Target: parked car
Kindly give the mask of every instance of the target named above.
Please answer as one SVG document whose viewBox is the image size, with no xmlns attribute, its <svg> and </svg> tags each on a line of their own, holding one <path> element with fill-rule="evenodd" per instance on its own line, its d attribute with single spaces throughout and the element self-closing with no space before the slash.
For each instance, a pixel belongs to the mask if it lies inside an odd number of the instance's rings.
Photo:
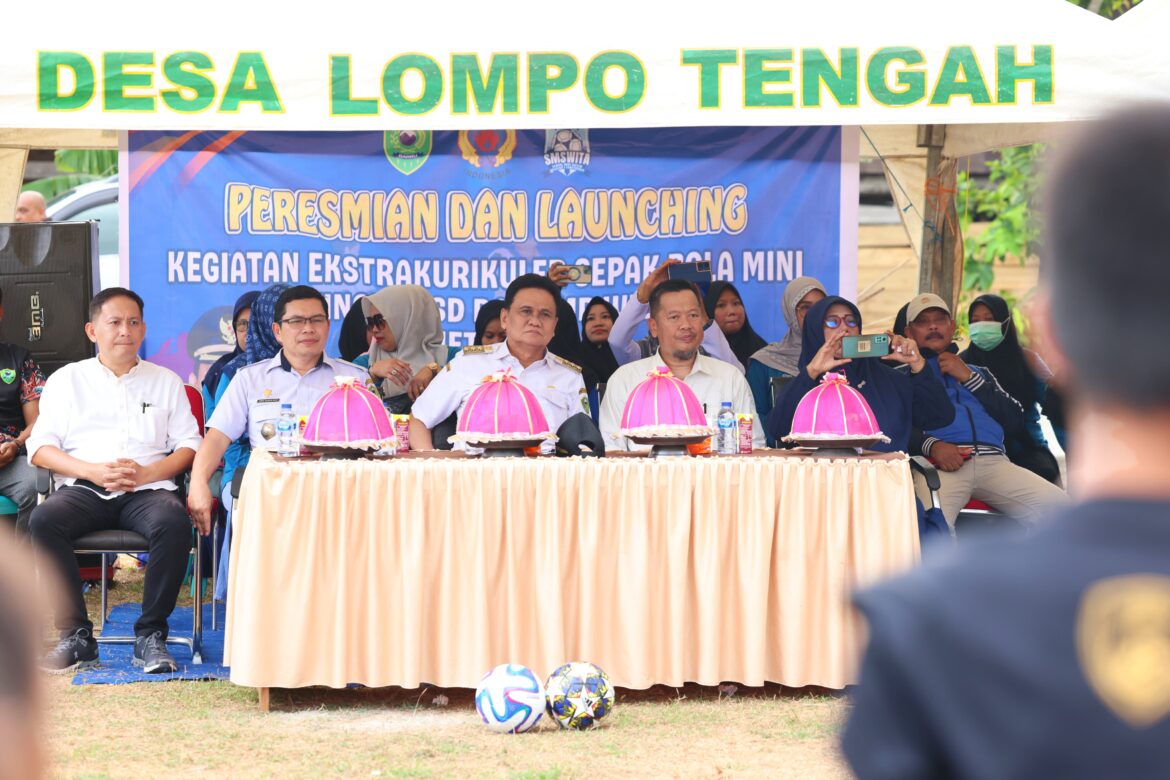
<svg viewBox="0 0 1170 780">
<path fill-rule="evenodd" d="M 80 185 L 59 195 L 47 204 L 46 213 L 50 221 L 82 221 L 93 220 L 98 222 L 99 282 L 102 289 L 120 284 L 119 231 L 119 188 L 118 175 L 105 179 Z"/>
</svg>

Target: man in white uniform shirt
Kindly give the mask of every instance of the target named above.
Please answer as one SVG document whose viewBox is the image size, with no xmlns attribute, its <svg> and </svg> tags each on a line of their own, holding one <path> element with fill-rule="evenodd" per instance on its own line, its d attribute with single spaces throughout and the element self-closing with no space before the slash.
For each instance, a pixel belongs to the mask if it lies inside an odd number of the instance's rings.
<svg viewBox="0 0 1170 780">
<path fill-rule="evenodd" d="M 367 371 L 357 365 L 324 355 L 329 329 L 328 307 L 323 295 L 314 288 L 300 284 L 284 291 L 276 301 L 272 329 L 281 349 L 271 358 L 242 368 L 235 374 L 215 409 L 194 463 L 188 501 L 192 517 L 202 534 L 210 533 L 212 497 L 208 482 L 230 444 L 247 433 L 251 448 L 278 449 L 277 423 L 282 404 L 289 402 L 296 417 L 308 416 L 316 403 L 328 390 L 336 376 L 356 377 L 364 382 L 370 379 Z"/>
<path fill-rule="evenodd" d="M 96 295 L 90 304 L 86 335 L 98 345 L 98 357 L 64 366 L 48 379 L 40 399 L 40 414 L 26 444 L 30 464 L 52 470 L 56 489 L 31 515 L 30 530 L 42 566 L 54 565 L 66 583 L 65 597 L 55 616 L 61 641 L 44 659 L 43 668 L 54 672 L 96 666 L 99 654 L 82 594 L 82 582 L 71 542 L 83 535 L 104 529 L 127 529 L 148 538 L 150 561 L 146 571 L 141 616 L 135 625 L 134 663 L 150 673 L 175 671 L 175 663 L 166 648 L 167 623 L 186 572 L 191 542 L 191 523 L 176 493 L 175 477 L 189 467 L 201 439 L 181 379 L 172 371 L 140 359 L 137 354 L 145 336 L 142 298 L 125 288 L 109 288 Z"/>
<path fill-rule="evenodd" d="M 453 412 L 461 411 L 471 392 L 492 372 L 510 368 L 519 382 L 534 393 L 554 434 L 565 420 L 577 413 L 589 413 L 589 407 L 580 367 L 548 351 L 547 347 L 555 332 L 558 289 L 546 276 L 527 274 L 516 278 L 507 288 L 500 320 L 506 334 L 505 342 L 487 346 L 467 347 L 441 371 L 413 404 L 410 425 L 410 448 L 416 450 L 434 450 L 431 430 Z"/>
<path fill-rule="evenodd" d="M 622 412 L 630 394 L 656 367 L 665 366 L 693 390 L 704 408 L 708 421 L 713 424 L 723 402 L 730 401 L 737 414 L 752 413 L 753 448 L 762 448 L 765 444 L 762 423 L 756 415 L 752 393 L 741 371 L 730 363 L 698 353 L 703 337 L 704 309 L 697 290 L 689 281 L 675 279 L 660 283 L 649 296 L 649 333 L 659 341 L 659 349 L 656 355 L 623 365 L 610 377 L 600 411 L 600 427 L 608 449 L 642 449 L 620 434 Z"/>
</svg>

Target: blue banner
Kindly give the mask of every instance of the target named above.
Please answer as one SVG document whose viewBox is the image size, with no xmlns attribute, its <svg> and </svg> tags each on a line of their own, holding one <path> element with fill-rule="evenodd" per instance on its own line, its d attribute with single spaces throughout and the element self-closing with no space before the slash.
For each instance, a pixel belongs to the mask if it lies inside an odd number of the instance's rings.
<svg viewBox="0 0 1170 780">
<path fill-rule="evenodd" d="M 231 305 L 239 294 L 277 282 L 309 284 L 326 294 L 333 318 L 329 352 L 334 353 L 341 320 L 356 297 L 393 284 L 420 284 L 435 294 L 451 346 L 471 344 L 478 306 L 501 295 L 519 273 L 545 272 L 552 261 L 591 265 L 591 283 L 566 287 L 564 295 L 578 313 L 597 294 L 620 306 L 649 271 L 669 257 L 710 262 L 715 277 L 737 284 L 753 327 L 767 340 L 781 339 L 786 329 L 779 303 L 786 282 L 798 275 L 816 275 L 832 292 L 841 288 L 843 255 L 853 263 L 854 248 L 841 252 L 842 128 L 705 128 L 515 131 L 300 133 L 250 132 L 130 132 L 128 162 L 121 176 L 129 207 L 129 285 L 146 299 L 148 331 L 144 354 L 193 381 L 232 346 Z"/>
</svg>

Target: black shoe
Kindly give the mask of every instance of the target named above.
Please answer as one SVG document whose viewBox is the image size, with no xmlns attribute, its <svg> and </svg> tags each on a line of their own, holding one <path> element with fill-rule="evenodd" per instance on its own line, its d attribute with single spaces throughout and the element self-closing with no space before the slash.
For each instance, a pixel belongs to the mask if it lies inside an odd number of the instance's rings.
<svg viewBox="0 0 1170 780">
<path fill-rule="evenodd" d="M 90 631 L 83 628 L 61 638 L 55 648 L 47 653 L 41 664 L 43 670 L 56 674 L 96 667 L 98 663 L 98 646 Z"/>
<path fill-rule="evenodd" d="M 141 635 L 136 638 L 133 660 L 133 666 L 142 667 L 145 673 L 169 673 L 177 671 L 177 665 L 170 653 L 166 648 L 166 644 L 161 632 L 157 631 L 148 635 Z"/>
</svg>

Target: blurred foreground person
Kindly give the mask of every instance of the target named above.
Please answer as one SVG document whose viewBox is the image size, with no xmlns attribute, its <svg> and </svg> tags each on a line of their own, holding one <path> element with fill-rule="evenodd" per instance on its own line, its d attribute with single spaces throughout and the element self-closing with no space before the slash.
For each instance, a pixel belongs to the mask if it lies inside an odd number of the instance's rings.
<svg viewBox="0 0 1170 780">
<path fill-rule="evenodd" d="M 36 667 L 40 651 L 41 619 L 48 610 L 36 590 L 37 576 L 26 548 L 5 535 L 0 535 L 0 780 L 30 780 L 44 776 L 45 764 L 42 733 L 43 689 Z M 46 587 L 51 599 L 56 599 L 58 589 L 52 571 L 41 571 L 42 588 Z"/>
<path fill-rule="evenodd" d="M 869 622 L 870 640 L 843 740 L 843 751 L 859 778 L 1163 778 L 1170 775 L 1170 468 L 1162 455 L 1170 435 L 1170 362 L 1164 352 L 1164 302 L 1170 294 L 1170 271 L 1163 235 L 1170 209 L 1170 105 L 1130 112 L 1097 125 L 1071 149 L 1048 183 L 1049 209 L 1041 297 L 1034 314 L 1044 357 L 1069 392 L 1075 459 L 1070 463 L 1077 504 L 1056 510 L 1050 522 L 1021 541 L 1000 540 L 960 549 L 949 562 L 928 566 L 862 594 L 857 601 Z"/>
</svg>

